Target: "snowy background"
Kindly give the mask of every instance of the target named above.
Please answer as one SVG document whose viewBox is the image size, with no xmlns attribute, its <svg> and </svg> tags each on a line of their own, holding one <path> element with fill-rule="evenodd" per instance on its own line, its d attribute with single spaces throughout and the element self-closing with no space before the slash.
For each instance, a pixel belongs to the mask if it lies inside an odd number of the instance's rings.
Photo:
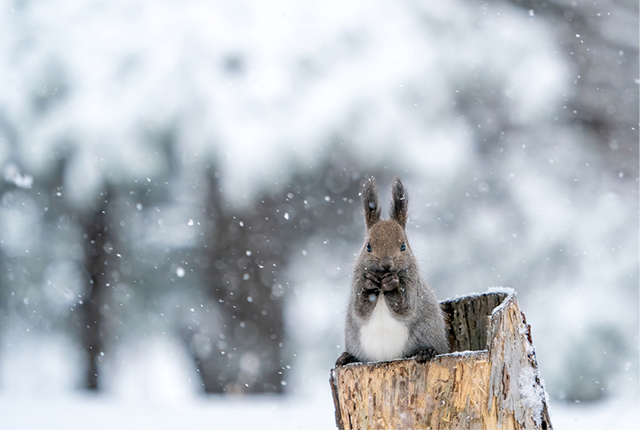
<svg viewBox="0 0 640 430">
<path fill-rule="evenodd" d="M 343 320 L 352 266 L 365 230 L 357 192 L 365 176 L 376 175 L 386 202 L 391 175 L 400 174 L 410 193 L 409 235 L 425 276 L 441 299 L 500 286 L 513 287 L 530 324 L 555 428 L 630 428 L 638 422 L 639 327 L 638 130 L 638 5 L 636 1 L 502 0 L 299 2 L 9 0 L 0 5 L 0 288 L 0 427 L 4 429 L 217 428 L 333 428 L 334 421 L 328 371 L 342 350 Z"/>
</svg>

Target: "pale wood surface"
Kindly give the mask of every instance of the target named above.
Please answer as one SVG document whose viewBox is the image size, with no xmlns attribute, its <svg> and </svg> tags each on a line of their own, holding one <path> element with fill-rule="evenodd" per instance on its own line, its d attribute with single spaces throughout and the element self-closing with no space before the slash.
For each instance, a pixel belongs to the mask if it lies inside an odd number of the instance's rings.
<svg viewBox="0 0 640 430">
<path fill-rule="evenodd" d="M 422 364 L 411 360 L 347 365 L 331 370 L 331 383 L 336 409 L 336 422 L 340 429 L 551 429 L 544 392 L 539 378 L 529 327 L 514 295 L 507 293 L 487 293 L 447 301 L 440 304 L 449 318 L 451 353 L 438 356 L 432 361 Z"/>
</svg>

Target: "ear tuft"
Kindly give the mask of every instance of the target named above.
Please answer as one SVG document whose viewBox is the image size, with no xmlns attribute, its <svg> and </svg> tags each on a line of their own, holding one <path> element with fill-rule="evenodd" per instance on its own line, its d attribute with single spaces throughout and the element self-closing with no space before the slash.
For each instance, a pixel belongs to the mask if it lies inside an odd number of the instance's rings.
<svg viewBox="0 0 640 430">
<path fill-rule="evenodd" d="M 361 194 L 364 210 L 365 222 L 367 229 L 370 229 L 374 224 L 380 220 L 381 211 L 378 202 L 378 194 L 375 179 L 371 176 L 363 185 Z"/>
<path fill-rule="evenodd" d="M 390 214 L 390 218 L 398 223 L 404 229 L 406 226 L 408 215 L 408 196 L 404 186 L 399 177 L 395 176 L 392 182 L 391 189 L 392 187 L 392 202 Z"/>
</svg>

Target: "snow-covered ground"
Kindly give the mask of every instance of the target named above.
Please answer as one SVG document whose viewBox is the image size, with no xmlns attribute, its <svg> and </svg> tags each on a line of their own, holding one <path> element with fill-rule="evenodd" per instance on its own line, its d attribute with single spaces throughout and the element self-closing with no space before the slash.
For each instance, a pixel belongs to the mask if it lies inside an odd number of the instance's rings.
<svg viewBox="0 0 640 430">
<path fill-rule="evenodd" d="M 22 348 L 13 345 L 15 352 L 0 370 L 1 382 L 5 389 L 0 391 L 0 430 L 78 430 L 82 429 L 103 430 L 151 429 L 156 430 L 183 428 L 198 429 L 242 429 L 246 428 L 283 429 L 329 429 L 335 427 L 333 402 L 329 384 L 329 364 L 325 373 L 316 371 L 299 378 L 291 392 L 284 396 L 225 396 L 196 394 L 195 383 L 187 362 L 176 343 L 166 339 L 154 337 L 134 348 L 129 347 L 116 359 L 127 366 L 113 369 L 112 386 L 102 394 L 93 395 L 73 388 L 73 368 L 80 364 L 64 347 L 64 341 L 60 339 L 35 339 L 31 342 L 20 341 Z M 572 404 L 550 399 L 551 421 L 555 429 L 634 429 L 640 423 L 638 397 L 630 390 L 620 390 L 632 394 L 610 398 L 600 402 Z M 43 367 L 39 358 L 43 353 L 48 357 Z M 301 368 L 307 368 L 304 363 L 299 363 Z"/>
<path fill-rule="evenodd" d="M 185 428 L 194 429 L 241 429 L 248 428 L 311 429 L 329 429 L 335 426 L 330 394 L 322 401 L 312 401 L 302 398 L 237 398 L 221 397 L 203 398 L 186 402 L 167 403 L 127 402 L 108 397 L 71 396 L 54 399 L 27 399 L 0 397 L 0 409 L 2 413 L 0 420 L 0 427 L 7 430 L 30 429 L 66 430 L 91 428 L 95 430 L 132 429 L 152 429 L 156 430 Z"/>
<path fill-rule="evenodd" d="M 53 398 L 48 396 L 14 397 L 6 393 L 0 395 L 0 427 L 5 430 L 71 430 L 82 429 L 105 430 L 150 429 L 157 430 L 183 428 L 197 429 L 243 429 L 247 428 L 280 429 L 329 429 L 335 427 L 334 413 L 327 375 L 323 392 L 312 398 L 293 395 L 281 398 L 255 396 L 238 398 L 212 396 L 172 402 L 128 401 L 109 396 L 93 396 L 73 394 Z M 555 429 L 563 430 L 580 429 L 638 429 L 639 416 L 637 399 L 616 398 L 596 404 L 569 404 L 552 401 L 550 407 L 551 421 Z"/>
</svg>

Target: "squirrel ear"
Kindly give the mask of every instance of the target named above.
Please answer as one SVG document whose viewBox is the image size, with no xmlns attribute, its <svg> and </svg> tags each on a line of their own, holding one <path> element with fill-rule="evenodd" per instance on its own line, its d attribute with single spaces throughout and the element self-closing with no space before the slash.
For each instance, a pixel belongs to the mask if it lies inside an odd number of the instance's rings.
<svg viewBox="0 0 640 430">
<path fill-rule="evenodd" d="M 392 182 L 392 204 L 390 214 L 390 218 L 398 223 L 404 229 L 406 226 L 408 215 L 408 196 L 403 184 L 399 177 L 395 176 Z"/>
<path fill-rule="evenodd" d="M 370 229 L 374 224 L 380 220 L 380 208 L 378 202 L 378 196 L 375 179 L 371 177 L 364 183 L 361 194 L 364 210 L 365 222 L 367 229 Z"/>
</svg>

